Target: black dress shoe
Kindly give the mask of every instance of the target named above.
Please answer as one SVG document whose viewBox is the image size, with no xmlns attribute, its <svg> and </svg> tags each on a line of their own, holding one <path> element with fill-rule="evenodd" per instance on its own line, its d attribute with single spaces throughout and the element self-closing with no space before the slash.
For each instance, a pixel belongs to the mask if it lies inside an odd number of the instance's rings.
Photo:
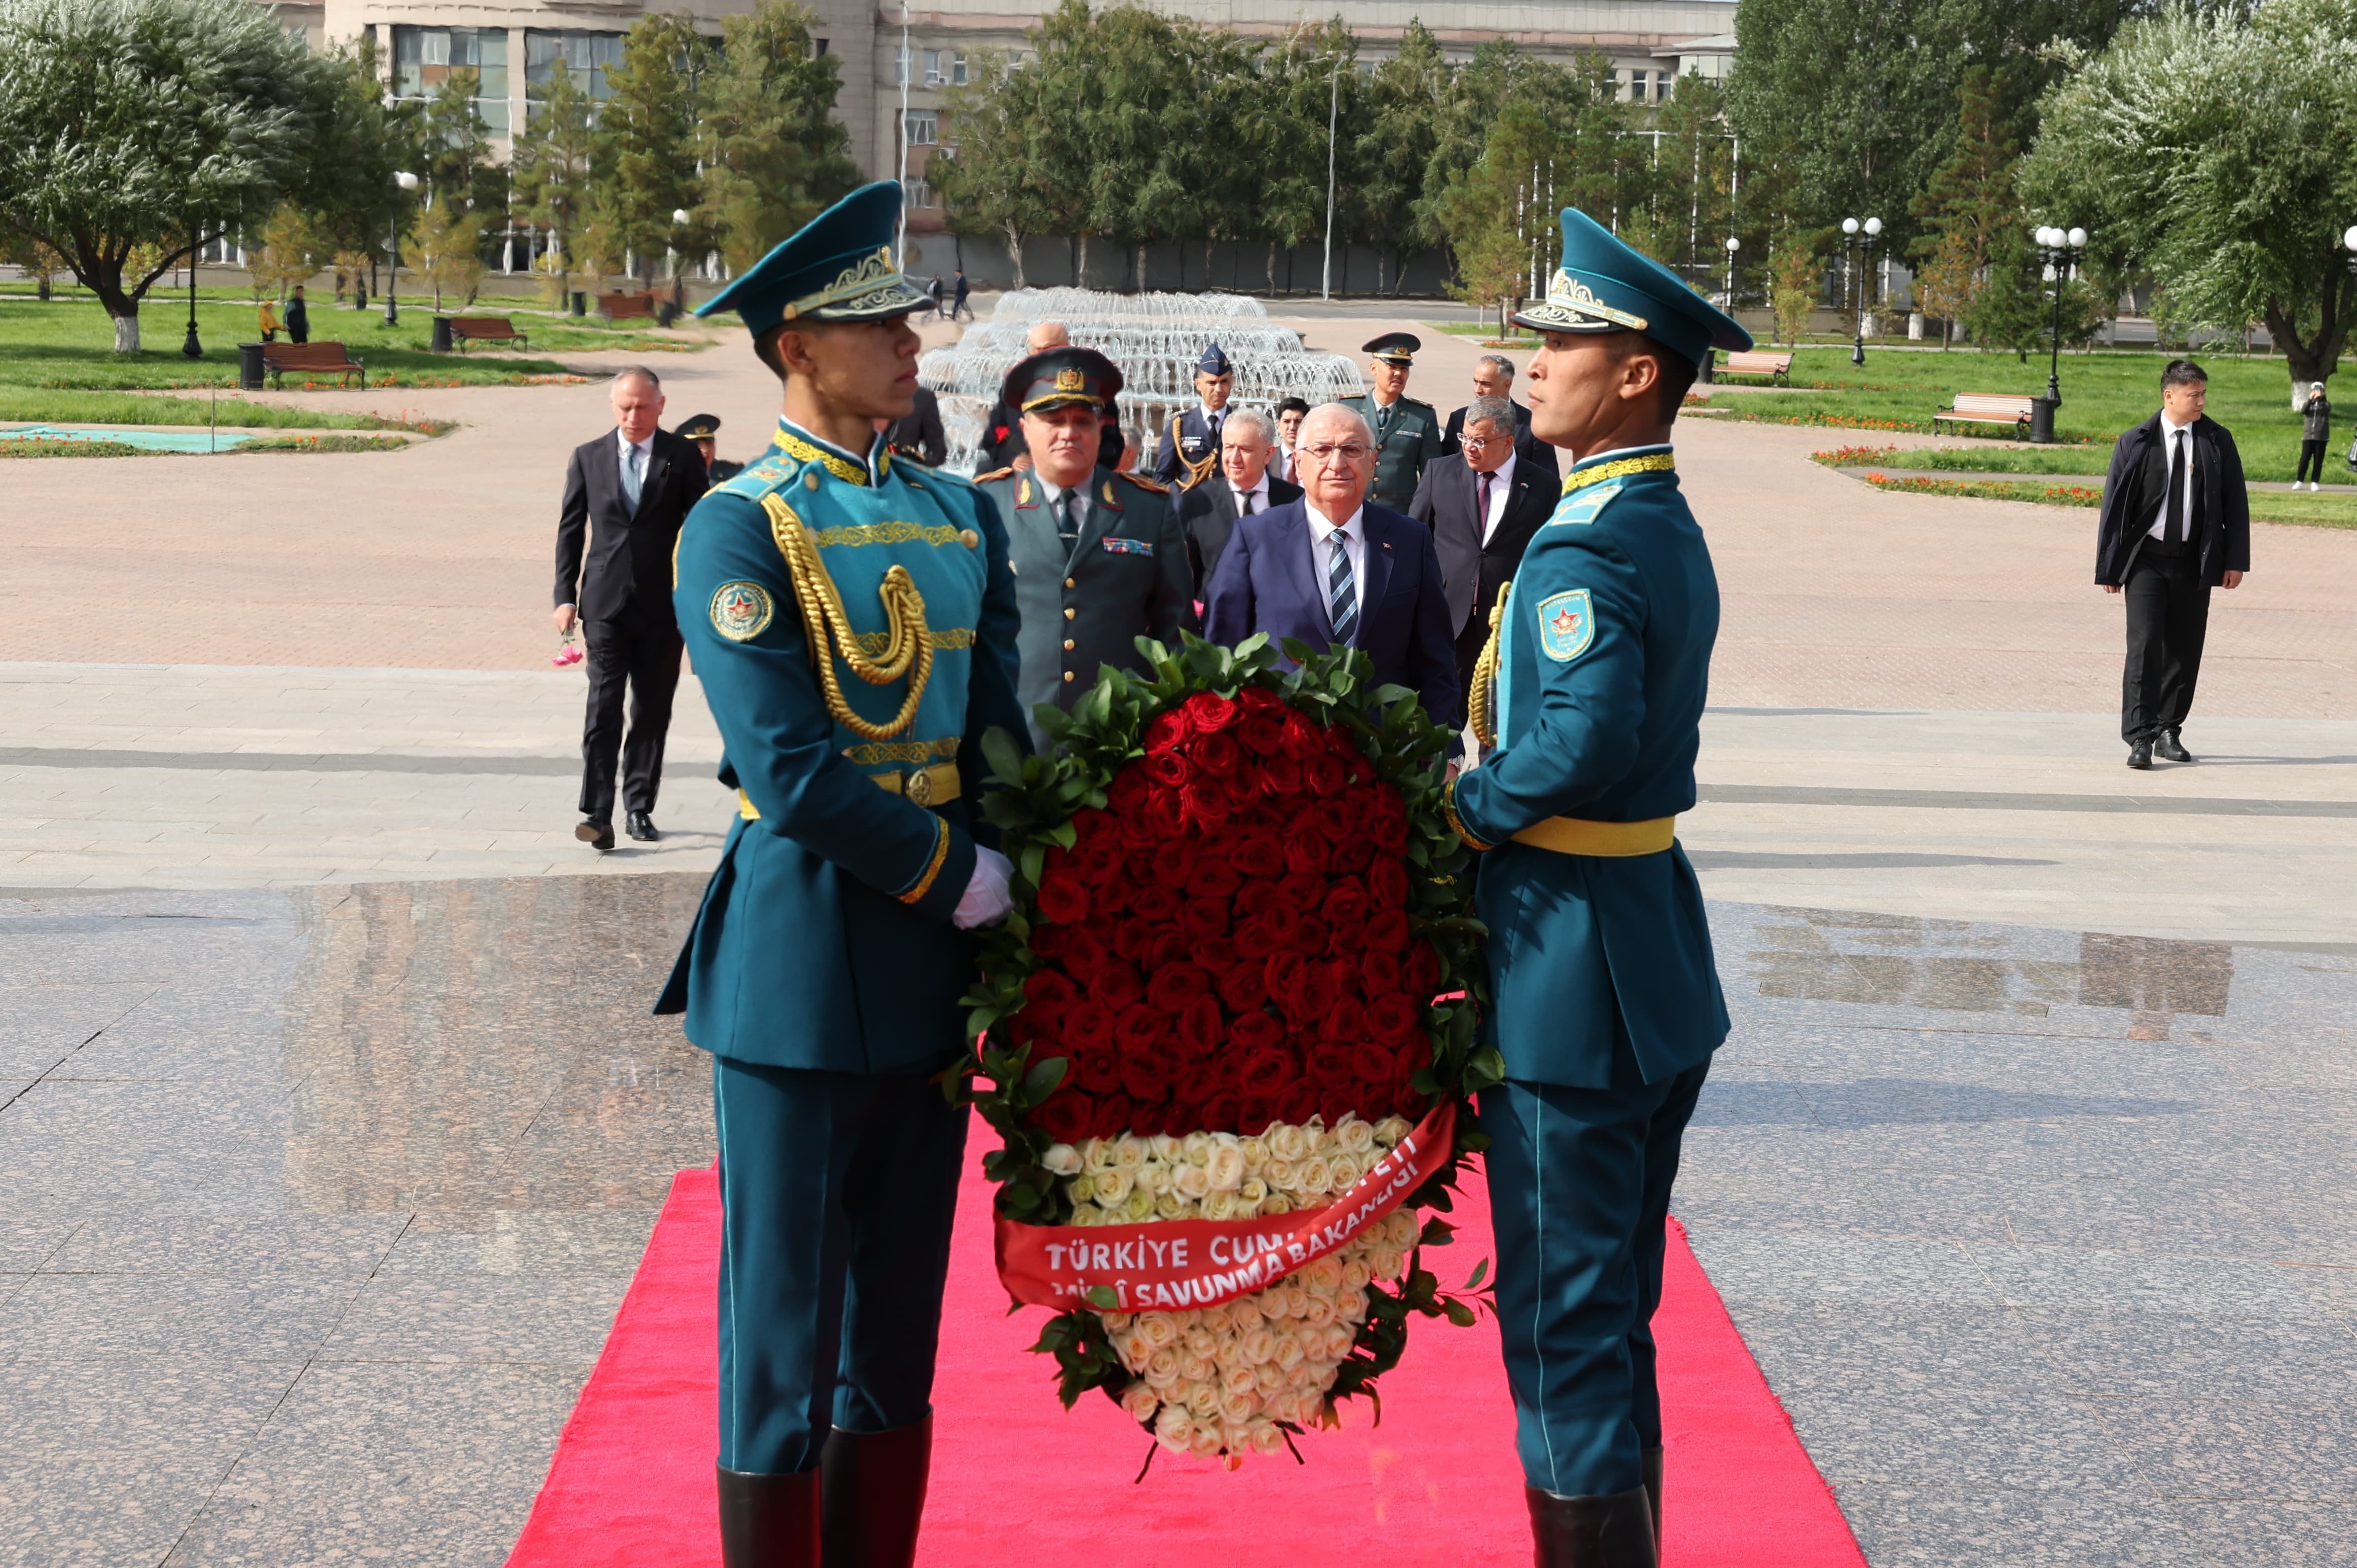
<svg viewBox="0 0 2357 1568">
<path fill-rule="evenodd" d="M 643 842 L 653 842 L 660 836 L 651 820 L 651 813 L 641 811 L 634 811 L 628 813 L 626 819 L 626 832 L 634 840 Z"/>
<path fill-rule="evenodd" d="M 2152 749 L 2157 756 L 2172 763 L 2190 764 L 2196 760 L 2182 746 L 2177 730 L 2171 729 L 2163 732 L 2155 739 Z"/>
<path fill-rule="evenodd" d="M 1657 1568 L 1658 1553 L 1647 1490 L 1642 1487 L 1609 1496 L 1564 1496 L 1535 1487 L 1525 1487 L 1534 1539 L 1535 1568 Z"/>
<path fill-rule="evenodd" d="M 835 1427 L 823 1449 L 823 1552 L 827 1568 L 909 1568 L 914 1562 L 920 1519 L 928 1487 L 932 1417 L 880 1434 L 856 1434 Z"/>
<path fill-rule="evenodd" d="M 2127 767 L 2134 769 L 2148 769 L 2152 764 L 2153 744 L 2149 739 L 2140 739 L 2131 743 L 2129 754 L 2126 762 Z"/>
<path fill-rule="evenodd" d="M 614 848 L 616 841 L 610 821 L 589 819 L 576 825 L 576 839 L 591 845 L 601 853 Z"/>
<path fill-rule="evenodd" d="M 766 1475 L 737 1472 L 716 1466 L 723 1568 L 818 1568 L 820 1562 L 821 1475 L 818 1471 L 793 1475 Z"/>
</svg>

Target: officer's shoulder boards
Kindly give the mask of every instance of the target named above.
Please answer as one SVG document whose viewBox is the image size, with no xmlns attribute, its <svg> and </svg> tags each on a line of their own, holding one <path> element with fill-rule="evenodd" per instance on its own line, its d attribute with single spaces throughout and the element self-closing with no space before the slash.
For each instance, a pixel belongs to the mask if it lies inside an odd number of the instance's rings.
<svg viewBox="0 0 2357 1568">
<path fill-rule="evenodd" d="M 1573 491 L 1563 498 L 1547 526 L 1592 524 L 1607 504 L 1621 492 L 1623 486 L 1617 481 Z"/>
<path fill-rule="evenodd" d="M 977 485 L 994 482 L 1009 477 L 1017 471 L 1010 465 L 985 473 L 975 475 L 974 481 Z"/>
<path fill-rule="evenodd" d="M 708 493 L 730 494 L 756 501 L 792 482 L 801 467 L 790 459 L 777 458 L 759 460 L 730 478 L 712 487 Z"/>
<path fill-rule="evenodd" d="M 1171 488 L 1166 483 L 1128 471 L 1120 471 L 1117 477 L 1142 489 L 1167 496 Z"/>
</svg>

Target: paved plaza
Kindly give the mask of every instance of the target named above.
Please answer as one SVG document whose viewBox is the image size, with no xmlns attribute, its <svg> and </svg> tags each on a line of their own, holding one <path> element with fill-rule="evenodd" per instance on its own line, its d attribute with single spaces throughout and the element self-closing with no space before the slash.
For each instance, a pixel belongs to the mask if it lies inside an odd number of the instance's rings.
<svg viewBox="0 0 2357 1568">
<path fill-rule="evenodd" d="M 403 454 L 24 463 L 10 467 L 0 613 L 0 1564 L 500 1563 L 675 1171 L 712 1158 L 707 1060 L 647 1014 L 729 822 L 716 736 L 692 678 L 683 681 L 654 844 L 598 857 L 573 840 L 582 676 L 549 668 L 548 566 L 564 452 L 605 424 L 601 385 L 298 394 L 307 403 L 454 418 L 453 434 Z M 1695 1248 L 1874 1564 L 2357 1563 L 2357 535 L 2256 524 L 2252 578 L 2216 602 L 2188 766 L 2129 774 L 2116 734 L 2120 606 L 2090 585 L 2092 513 L 1872 491 L 1806 460 L 1846 433 L 1694 422 L 1679 457 L 1727 594 L 1695 811 L 1681 829 L 1706 885 L 1736 1028 L 1702 1102 L 1677 1204 Z M 757 366 L 726 353 L 663 357 L 671 419 L 718 412 L 728 455 L 749 456 L 775 402 Z M 1453 407 L 1479 345 L 1429 331 L 1412 391 Z M 1345 349 L 1400 320 L 1321 315 L 1298 321 L 1315 347 Z"/>
</svg>

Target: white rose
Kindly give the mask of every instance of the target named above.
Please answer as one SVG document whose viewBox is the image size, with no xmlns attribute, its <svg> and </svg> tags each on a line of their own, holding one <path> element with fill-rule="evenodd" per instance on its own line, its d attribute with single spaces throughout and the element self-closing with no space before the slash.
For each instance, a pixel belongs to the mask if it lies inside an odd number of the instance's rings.
<svg viewBox="0 0 2357 1568">
<path fill-rule="evenodd" d="M 1084 1199 L 1077 1204 L 1068 1222 L 1074 1227 L 1084 1228 L 1112 1223 L 1120 1218 L 1098 1208 L 1091 1201 Z"/>
<path fill-rule="evenodd" d="M 1059 1143 L 1052 1145 L 1041 1158 L 1042 1167 L 1054 1176 L 1070 1176 L 1077 1175 L 1082 1167 L 1082 1153 L 1071 1144 Z"/>
<path fill-rule="evenodd" d="M 1353 1155 L 1363 1155 L 1372 1150 L 1376 1141 L 1375 1129 L 1368 1123 L 1354 1117 L 1349 1117 L 1337 1129 L 1337 1139 L 1343 1150 Z"/>
<path fill-rule="evenodd" d="M 1200 1166 L 1208 1165 L 1212 1144 L 1211 1134 L 1200 1130 L 1187 1133 L 1181 1140 L 1183 1157 L 1188 1163 Z"/>
<path fill-rule="evenodd" d="M 1171 1176 L 1168 1167 L 1159 1163 L 1151 1161 L 1140 1167 L 1135 1176 L 1136 1188 L 1157 1197 L 1169 1190 Z"/>
<path fill-rule="evenodd" d="M 1288 1372 L 1299 1366 L 1304 1359 L 1303 1347 L 1290 1332 L 1277 1337 L 1273 1362 Z"/>
<path fill-rule="evenodd" d="M 1133 1382 L 1121 1398 L 1123 1408 L 1134 1419 L 1142 1423 L 1153 1420 L 1162 1402 L 1152 1388 L 1141 1382 Z"/>
<path fill-rule="evenodd" d="M 1094 1172 L 1086 1175 L 1075 1176 L 1064 1182 L 1063 1187 L 1067 1197 L 1075 1204 L 1085 1204 L 1093 1201 Z"/>
<path fill-rule="evenodd" d="M 1200 1418 L 1209 1413 L 1217 1412 L 1223 1394 L 1208 1370 L 1204 1377 L 1189 1386 L 1186 1391 L 1186 1403 Z"/>
<path fill-rule="evenodd" d="M 1403 1261 L 1403 1254 L 1388 1246 L 1373 1250 L 1370 1256 L 1372 1274 L 1374 1278 L 1389 1281 L 1397 1279 Z"/>
<path fill-rule="evenodd" d="M 1249 1205 L 1257 1204 L 1268 1196 L 1270 1186 L 1258 1175 L 1248 1175 L 1239 1186 L 1237 1194 L 1240 1202 Z"/>
<path fill-rule="evenodd" d="M 1365 1167 L 1360 1160 L 1347 1153 L 1338 1152 L 1332 1157 L 1330 1163 L 1330 1177 L 1333 1192 L 1345 1192 L 1356 1185 L 1364 1174 Z"/>
<path fill-rule="evenodd" d="M 1128 1195 L 1120 1212 L 1120 1218 L 1131 1223 L 1142 1223 L 1153 1216 L 1157 1200 L 1152 1195 L 1133 1189 Z"/>
<path fill-rule="evenodd" d="M 1311 1127 L 1312 1138 L 1312 1153 L 1330 1155 L 1336 1151 L 1338 1144 L 1331 1132 L 1319 1123 L 1313 1123 Z"/>
<path fill-rule="evenodd" d="M 1266 1137 L 1263 1134 L 1243 1139 L 1241 1143 L 1247 1172 L 1256 1176 L 1264 1169 L 1271 1155 Z"/>
<path fill-rule="evenodd" d="M 1129 1196 L 1135 1187 L 1134 1176 L 1130 1170 L 1117 1167 L 1111 1170 L 1097 1172 L 1092 1178 L 1093 1197 L 1100 1206 L 1108 1209 L 1119 1209 Z"/>
<path fill-rule="evenodd" d="M 1143 1370 L 1143 1375 L 1158 1389 L 1167 1391 L 1178 1384 L 1179 1359 L 1175 1348 L 1165 1348 L 1157 1350 L 1147 1360 Z"/>
<path fill-rule="evenodd" d="M 1371 1276 L 1368 1265 L 1361 1258 L 1355 1257 L 1342 1266 L 1340 1288 L 1345 1294 L 1355 1294 L 1363 1292 L 1370 1283 Z"/>
<path fill-rule="evenodd" d="M 1395 1146 L 1412 1129 L 1412 1125 L 1406 1119 L 1394 1115 L 1386 1117 L 1375 1124 L 1373 1131 L 1375 1141 L 1387 1149 Z"/>
<path fill-rule="evenodd" d="M 1265 1135 L 1270 1152 L 1275 1159 L 1297 1163 L 1308 1153 L 1309 1138 L 1302 1127 L 1289 1124 L 1272 1124 Z"/>
<path fill-rule="evenodd" d="M 1249 1431 L 1249 1444 L 1254 1454 L 1273 1455 L 1285 1447 L 1285 1433 L 1267 1420 L 1254 1421 Z"/>
<path fill-rule="evenodd" d="M 1189 1452 L 1197 1457 L 1216 1458 L 1222 1448 L 1222 1438 L 1217 1431 L 1206 1425 L 1198 1424 Z"/>
<path fill-rule="evenodd" d="M 1299 1167 L 1298 1189 L 1306 1195 L 1327 1197 L 1333 1192 L 1332 1167 L 1329 1159 L 1321 1155 L 1314 1155 Z"/>
<path fill-rule="evenodd" d="M 1287 1192 L 1296 1190 L 1298 1184 L 1298 1167 L 1294 1162 L 1282 1158 L 1272 1158 L 1263 1173 L 1266 1184 L 1273 1189 Z"/>
<path fill-rule="evenodd" d="M 1386 1220 L 1391 1244 L 1404 1251 L 1415 1246 L 1421 1233 L 1421 1222 L 1411 1209 L 1403 1208 L 1394 1211 Z"/>
<path fill-rule="evenodd" d="M 1110 1141 L 1091 1137 L 1079 1146 L 1084 1170 L 1093 1171 L 1112 1168 L 1114 1164 L 1113 1147 Z"/>
<path fill-rule="evenodd" d="M 1237 1348 L 1240 1359 L 1246 1365 L 1257 1367 L 1269 1362 L 1276 1353 L 1276 1336 L 1269 1327 L 1263 1326 L 1246 1329 L 1239 1338 Z"/>
<path fill-rule="evenodd" d="M 1241 1188 L 1246 1175 L 1242 1149 L 1232 1145 L 1212 1147 L 1206 1166 L 1212 1190 L 1232 1192 Z"/>
<path fill-rule="evenodd" d="M 1146 1155 L 1146 1147 L 1144 1141 L 1133 1134 L 1125 1134 L 1114 1144 L 1114 1164 L 1116 1168 L 1134 1172 L 1144 1162 Z"/>
<path fill-rule="evenodd" d="M 1181 1146 L 1179 1139 L 1166 1133 L 1159 1133 L 1147 1140 L 1148 1146 L 1154 1156 L 1168 1165 L 1176 1165 L 1181 1161 Z"/>
<path fill-rule="evenodd" d="M 1256 1388 L 1265 1396 L 1276 1392 L 1288 1386 L 1286 1372 L 1271 1360 L 1258 1364 L 1254 1368 Z M 1272 1337 L 1271 1348 L 1274 1353 L 1274 1341 Z"/>
<path fill-rule="evenodd" d="M 1166 1312 L 1149 1312 L 1140 1315 L 1137 1326 L 1146 1334 L 1153 1348 L 1158 1349 L 1177 1345 L 1184 1331 L 1176 1315 Z"/>
<path fill-rule="evenodd" d="M 1205 1218 L 1216 1220 L 1225 1220 L 1237 1217 L 1238 1202 L 1236 1194 L 1231 1191 L 1214 1190 L 1204 1199 L 1203 1213 Z"/>
<path fill-rule="evenodd" d="M 1207 1196 L 1211 1187 L 1209 1173 L 1204 1165 L 1189 1163 L 1178 1167 L 1174 1176 L 1174 1188 L 1179 1196 L 1191 1201 L 1200 1201 Z M 1208 1160 L 1208 1148 L 1204 1152 Z"/>
<path fill-rule="evenodd" d="M 1191 1217 L 1192 1206 L 1173 1191 L 1166 1191 L 1152 1197 L 1150 1215 L 1140 1218 L 1151 1218 L 1168 1221 Z"/>
<path fill-rule="evenodd" d="M 1308 1299 L 1304 1321 L 1312 1326 L 1322 1326 L 1332 1322 L 1335 1316 L 1335 1304 L 1331 1295 L 1313 1294 Z"/>
<path fill-rule="evenodd" d="M 1223 1420 L 1232 1429 L 1243 1427 L 1256 1412 L 1259 1402 L 1252 1391 L 1231 1391 L 1222 1402 L 1219 1408 Z"/>
<path fill-rule="evenodd" d="M 1259 1211 L 1262 1216 L 1286 1214 L 1293 1211 L 1295 1206 L 1289 1197 L 1279 1192 L 1271 1192 L 1260 1201 Z"/>
<path fill-rule="evenodd" d="M 1194 1436 L 1194 1424 L 1185 1411 L 1167 1402 L 1156 1422 L 1156 1436 L 1164 1445 L 1182 1454 L 1190 1451 Z"/>
</svg>

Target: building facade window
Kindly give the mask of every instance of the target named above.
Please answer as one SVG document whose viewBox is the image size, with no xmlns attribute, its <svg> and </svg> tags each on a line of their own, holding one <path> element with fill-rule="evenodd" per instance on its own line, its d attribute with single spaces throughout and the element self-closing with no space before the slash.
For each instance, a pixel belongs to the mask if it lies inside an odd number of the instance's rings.
<svg viewBox="0 0 2357 1568">
<path fill-rule="evenodd" d="M 396 26 L 393 27 L 393 96 L 400 99 L 419 100 L 433 98 L 457 72 L 474 71 L 477 78 L 474 102 L 478 117 L 495 134 L 508 133 L 510 81 L 506 29 Z"/>
<path fill-rule="evenodd" d="M 938 112 L 931 109 L 911 109 L 906 112 L 905 133 L 907 144 L 911 146 L 928 146 L 936 145 L 938 138 Z"/>
<path fill-rule="evenodd" d="M 552 30 L 527 30 L 525 45 L 525 73 L 527 96 L 544 99 L 561 71 L 568 74 L 575 85 L 595 102 L 612 96 L 607 82 L 608 72 L 620 64 L 624 34 L 575 29 Z"/>
<path fill-rule="evenodd" d="M 930 209 L 935 205 L 931 189 L 928 182 L 920 178 L 909 178 L 902 182 L 906 205 L 912 209 Z"/>
<path fill-rule="evenodd" d="M 968 60 L 963 51 L 928 49 L 923 51 L 923 85 L 930 87 L 965 85 L 968 80 Z"/>
</svg>

